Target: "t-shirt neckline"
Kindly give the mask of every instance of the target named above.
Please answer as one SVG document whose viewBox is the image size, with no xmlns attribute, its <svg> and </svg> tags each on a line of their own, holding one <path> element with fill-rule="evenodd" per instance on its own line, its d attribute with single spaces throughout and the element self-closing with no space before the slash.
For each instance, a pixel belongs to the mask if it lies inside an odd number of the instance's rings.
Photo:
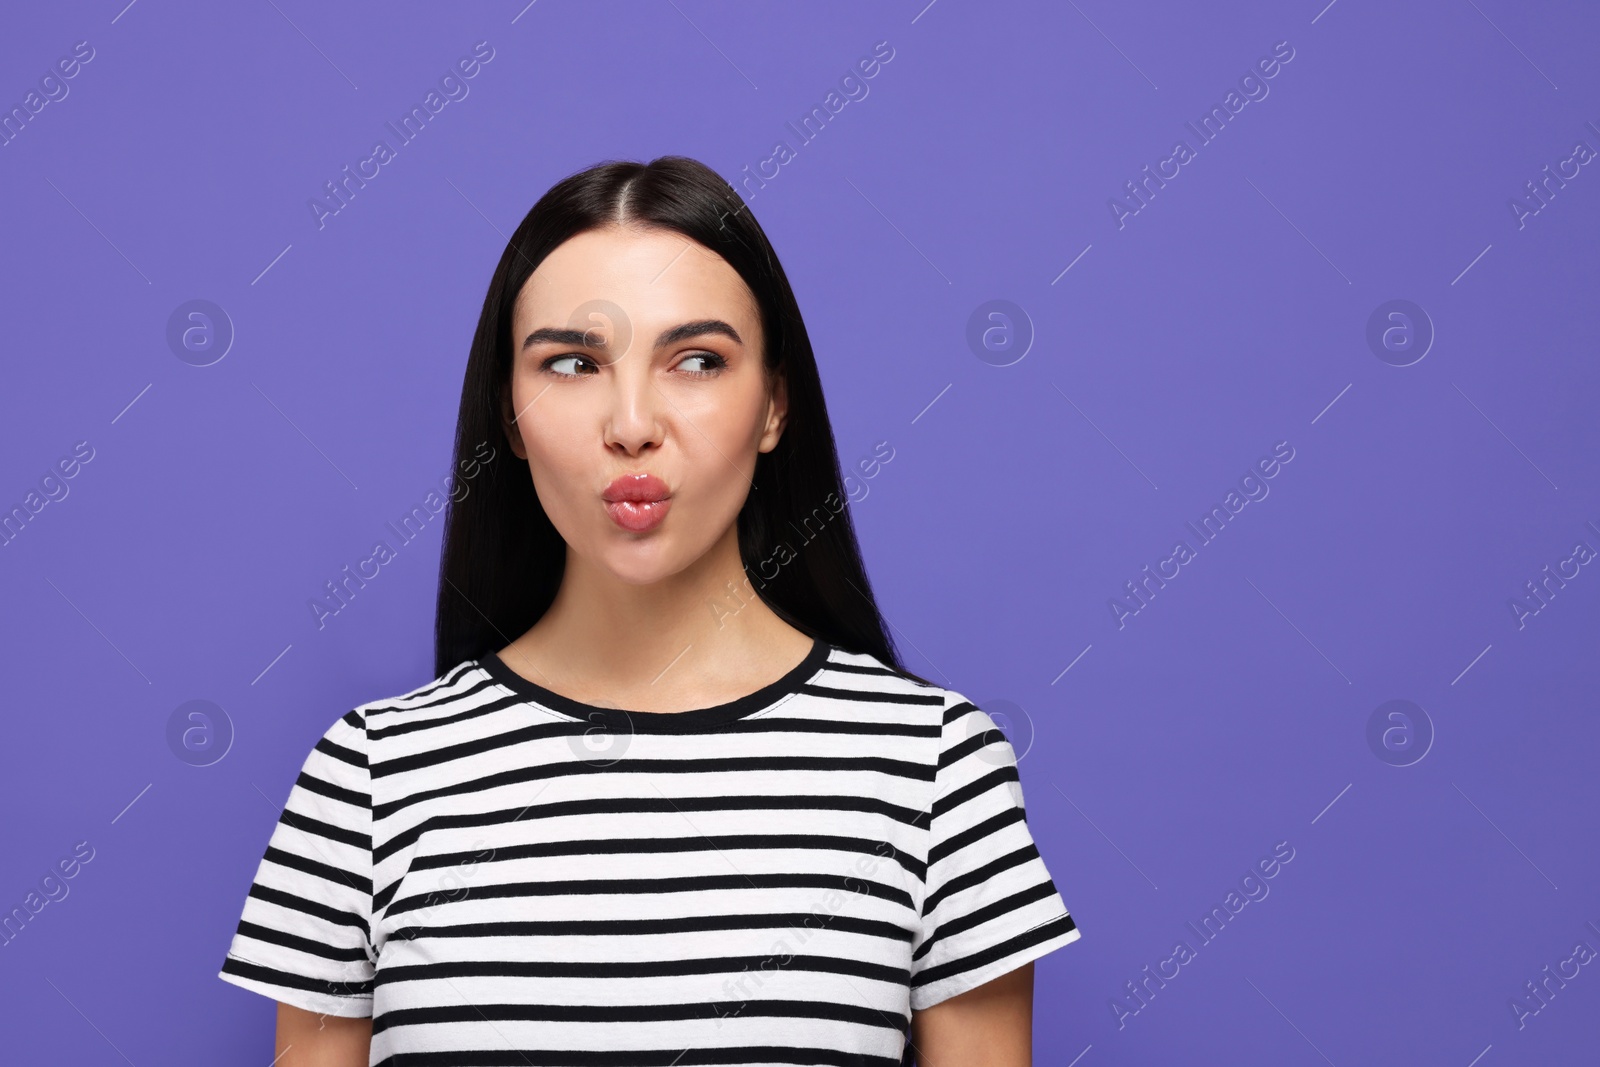
<svg viewBox="0 0 1600 1067">
<path fill-rule="evenodd" d="M 565 716 L 621 732 L 643 732 L 656 729 L 700 728 L 728 723 L 764 710 L 797 691 L 820 671 L 829 658 L 831 644 L 813 635 L 811 648 L 800 662 L 777 680 L 751 693 L 718 705 L 675 712 L 648 712 L 593 705 L 559 694 L 524 677 L 513 670 L 492 649 L 479 657 L 477 663 L 497 682 L 524 698 Z"/>
</svg>

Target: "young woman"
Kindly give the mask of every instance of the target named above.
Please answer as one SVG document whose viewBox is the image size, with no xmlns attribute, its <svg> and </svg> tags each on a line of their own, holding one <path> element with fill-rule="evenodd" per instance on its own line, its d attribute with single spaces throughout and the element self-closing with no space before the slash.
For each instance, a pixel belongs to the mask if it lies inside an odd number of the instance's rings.
<svg viewBox="0 0 1600 1067">
<path fill-rule="evenodd" d="M 406 694 L 359 706 L 333 722 L 307 758 L 260 865 L 220 977 L 279 1000 L 276 1067 L 402 1063 L 544 1065 L 828 1064 L 1027 1067 L 1031 1058 L 1032 960 L 1079 937 L 1026 825 L 1014 750 L 985 711 L 904 669 L 890 643 L 859 556 L 814 357 L 792 290 L 766 236 L 729 184 L 699 162 L 666 156 L 651 163 L 608 162 L 562 180 L 535 205 L 510 240 L 489 285 L 465 374 L 437 608 L 435 680 Z"/>
</svg>

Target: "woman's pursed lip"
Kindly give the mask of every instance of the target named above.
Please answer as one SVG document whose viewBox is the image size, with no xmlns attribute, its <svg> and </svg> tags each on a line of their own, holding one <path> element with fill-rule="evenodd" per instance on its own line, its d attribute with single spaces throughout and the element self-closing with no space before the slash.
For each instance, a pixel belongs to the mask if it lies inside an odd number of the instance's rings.
<svg viewBox="0 0 1600 1067">
<path fill-rule="evenodd" d="M 667 484 L 657 476 L 647 473 L 635 473 L 621 476 L 612 481 L 601 494 L 606 503 L 627 502 L 650 502 L 666 499 L 670 494 Z"/>
</svg>

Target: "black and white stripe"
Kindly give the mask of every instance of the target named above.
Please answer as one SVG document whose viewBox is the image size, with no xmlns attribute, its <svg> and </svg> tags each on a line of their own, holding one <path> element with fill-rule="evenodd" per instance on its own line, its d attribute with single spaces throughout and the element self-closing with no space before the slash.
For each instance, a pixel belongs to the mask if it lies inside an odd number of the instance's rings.
<svg viewBox="0 0 1600 1067">
<path fill-rule="evenodd" d="M 493 654 L 463 663 L 409 694 L 356 707 L 332 724 L 307 757 L 261 862 L 219 977 L 318 1014 L 373 1017 L 371 1064 L 646 1065 L 900 1064 L 911 1013 L 995 978 L 1080 937 L 1028 830 L 1014 751 L 988 714 L 954 691 L 916 683 L 875 659 L 818 641 L 804 661 L 773 685 L 723 706 L 680 713 L 633 713 L 571 701 L 518 676 Z"/>
</svg>

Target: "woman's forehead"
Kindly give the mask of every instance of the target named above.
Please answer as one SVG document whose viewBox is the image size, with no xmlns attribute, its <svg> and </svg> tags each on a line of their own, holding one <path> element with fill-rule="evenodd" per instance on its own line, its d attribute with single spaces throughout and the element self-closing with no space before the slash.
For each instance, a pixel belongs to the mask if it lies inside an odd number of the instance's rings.
<svg viewBox="0 0 1600 1067">
<path fill-rule="evenodd" d="M 752 294 L 738 273 L 715 252 L 676 232 L 632 227 L 609 227 L 578 234 L 553 250 L 525 282 L 514 303 L 513 316 L 519 336 L 536 329 L 569 326 L 575 314 L 588 324 L 592 317 L 583 310 L 606 306 L 629 320 L 634 328 L 653 336 L 661 328 L 697 319 L 722 319 L 734 324 L 749 344 L 759 329 L 759 313 Z"/>
</svg>

